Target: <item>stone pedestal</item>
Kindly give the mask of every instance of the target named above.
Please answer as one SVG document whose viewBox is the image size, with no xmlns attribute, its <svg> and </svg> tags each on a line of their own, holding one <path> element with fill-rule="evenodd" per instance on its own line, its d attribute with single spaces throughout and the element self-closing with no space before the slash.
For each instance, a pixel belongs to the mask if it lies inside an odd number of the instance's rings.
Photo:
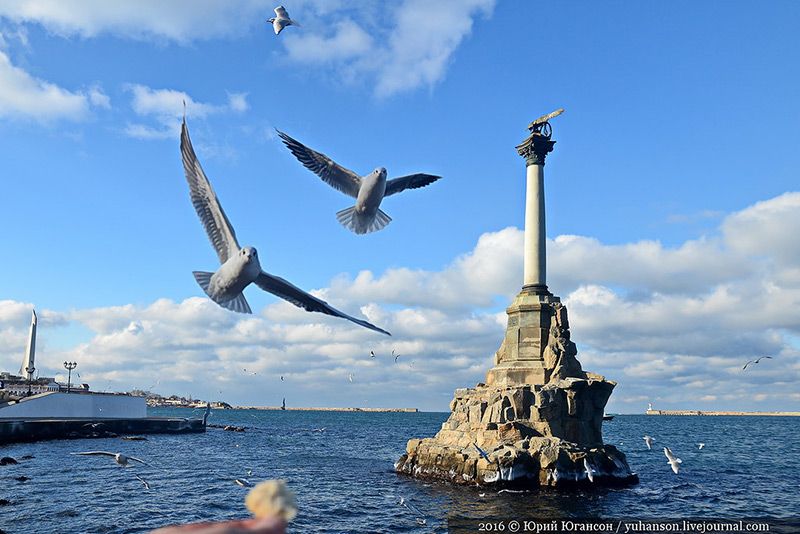
<svg viewBox="0 0 800 534">
<path fill-rule="evenodd" d="M 560 299 L 547 292 L 539 292 L 524 288 L 507 309 L 508 320 L 506 333 L 499 349 L 495 355 L 495 366 L 487 372 L 486 385 L 503 384 L 545 384 L 549 379 L 544 364 L 544 352 L 547 345 L 549 332 L 555 304 L 560 304 Z"/>
<path fill-rule="evenodd" d="M 406 452 L 394 466 L 398 472 L 422 478 L 441 479 L 460 484 L 543 486 L 608 485 L 636 483 L 638 478 L 630 469 L 623 453 L 602 441 L 602 420 L 605 406 L 616 384 L 601 376 L 583 371 L 576 357 L 577 351 L 570 337 L 567 310 L 557 297 L 523 290 L 508 309 L 509 320 L 506 335 L 496 355 L 496 366 L 487 373 L 487 383 L 473 388 L 458 389 L 450 405 L 451 415 L 434 438 L 409 440 Z"/>
</svg>

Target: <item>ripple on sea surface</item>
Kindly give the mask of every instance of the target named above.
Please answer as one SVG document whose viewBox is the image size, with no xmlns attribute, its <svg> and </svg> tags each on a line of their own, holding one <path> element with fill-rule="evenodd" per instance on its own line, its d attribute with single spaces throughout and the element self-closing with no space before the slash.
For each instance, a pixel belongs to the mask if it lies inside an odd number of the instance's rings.
<svg viewBox="0 0 800 534">
<path fill-rule="evenodd" d="M 13 502 L 0 510 L 0 527 L 10 534 L 30 532 L 33 524 L 38 532 L 70 531 L 91 533 L 142 532 L 165 524 L 246 517 L 243 500 L 248 490 L 233 483 L 236 478 L 261 479 L 285 478 L 297 494 L 300 512 L 291 531 L 321 533 L 446 532 L 449 518 L 660 518 L 711 517 L 736 518 L 760 516 L 797 517 L 800 502 L 796 464 L 800 457 L 797 418 L 747 417 L 618 416 L 603 425 L 606 441 L 622 449 L 642 482 L 632 488 L 565 492 L 541 491 L 513 494 L 421 481 L 394 474 L 392 468 L 409 438 L 434 435 L 448 414 L 437 413 L 280 412 L 239 410 L 214 412 L 211 422 L 249 427 L 242 433 L 211 429 L 205 434 L 149 436 L 147 441 L 108 439 L 40 442 L 2 447 L 2 455 L 17 457 L 32 453 L 36 458 L 0 468 L 0 496 Z M 89 450 L 117 451 L 146 460 L 153 465 L 120 468 L 108 457 L 75 457 L 68 453 Z M 661 448 L 668 445 L 684 462 L 678 476 L 671 472 Z M 398 504 L 401 496 L 413 504 L 427 518 L 427 526 L 416 525 L 416 516 Z M 657 439 L 652 451 L 648 451 L 642 438 L 646 433 Z M 149 492 L 133 474 L 139 474 L 151 484 Z M 159 414 L 187 415 L 186 411 L 163 411 Z M 31 479 L 23 484 L 13 479 L 21 474 Z"/>
</svg>

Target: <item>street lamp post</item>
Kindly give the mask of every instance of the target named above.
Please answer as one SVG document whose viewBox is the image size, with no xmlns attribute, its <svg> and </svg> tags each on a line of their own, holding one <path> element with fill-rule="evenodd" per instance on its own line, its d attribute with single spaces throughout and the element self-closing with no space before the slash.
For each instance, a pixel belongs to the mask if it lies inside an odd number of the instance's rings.
<svg viewBox="0 0 800 534">
<path fill-rule="evenodd" d="M 64 363 L 64 367 L 68 370 L 68 386 L 67 393 L 70 393 L 71 387 L 71 371 L 77 367 L 77 363 L 75 362 L 69 362 L 65 361 Z"/>
<path fill-rule="evenodd" d="M 32 394 L 32 386 L 31 382 L 33 374 L 35 370 L 36 369 L 32 366 L 24 368 L 27 377 L 27 381 L 28 389 L 27 395 L 29 398 Z"/>
</svg>

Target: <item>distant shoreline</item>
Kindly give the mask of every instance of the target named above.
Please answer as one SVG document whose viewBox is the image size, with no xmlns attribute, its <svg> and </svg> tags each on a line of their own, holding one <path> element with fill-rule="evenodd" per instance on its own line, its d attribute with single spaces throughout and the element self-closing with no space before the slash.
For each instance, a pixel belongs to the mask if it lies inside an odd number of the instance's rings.
<svg viewBox="0 0 800 534">
<path fill-rule="evenodd" d="M 416 408 L 365 408 L 352 407 L 348 408 L 344 407 L 325 408 L 315 407 L 286 407 L 285 409 L 279 406 L 234 406 L 233 409 L 244 410 L 282 411 L 319 411 L 342 412 L 368 412 L 391 413 L 416 413 L 420 411 Z"/>
<path fill-rule="evenodd" d="M 709 411 L 687 410 L 647 410 L 645 415 L 668 415 L 691 416 L 796 416 L 800 417 L 800 412 L 752 412 L 730 411 Z"/>
</svg>

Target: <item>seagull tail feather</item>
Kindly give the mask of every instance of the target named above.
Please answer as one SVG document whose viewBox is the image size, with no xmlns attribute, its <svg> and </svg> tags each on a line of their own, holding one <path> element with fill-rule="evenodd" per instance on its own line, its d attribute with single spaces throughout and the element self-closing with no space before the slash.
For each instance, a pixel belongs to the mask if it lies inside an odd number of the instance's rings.
<svg viewBox="0 0 800 534">
<path fill-rule="evenodd" d="M 392 221 L 391 217 L 381 210 L 379 208 L 374 219 L 370 226 L 370 231 L 377 231 L 382 229 L 386 226 Z"/>
<path fill-rule="evenodd" d="M 209 290 L 210 280 L 214 273 L 202 271 L 193 271 L 193 274 L 197 282 L 206 294 L 210 297 Z"/>
<path fill-rule="evenodd" d="M 193 274 L 196 280 L 205 293 L 215 302 L 226 309 L 240 313 L 251 314 L 252 312 L 250 307 L 245 298 L 244 294 L 242 293 L 232 299 L 225 301 L 218 301 L 209 291 L 210 280 L 214 273 L 201 271 L 193 271 Z"/>
<path fill-rule="evenodd" d="M 372 220 L 364 220 L 363 216 L 359 215 L 356 211 L 355 206 L 348 208 L 340 211 L 336 213 L 337 220 L 345 227 L 357 234 L 364 234 L 374 232 L 382 229 L 390 223 L 392 219 L 386 213 L 379 209 Z"/>
</svg>

